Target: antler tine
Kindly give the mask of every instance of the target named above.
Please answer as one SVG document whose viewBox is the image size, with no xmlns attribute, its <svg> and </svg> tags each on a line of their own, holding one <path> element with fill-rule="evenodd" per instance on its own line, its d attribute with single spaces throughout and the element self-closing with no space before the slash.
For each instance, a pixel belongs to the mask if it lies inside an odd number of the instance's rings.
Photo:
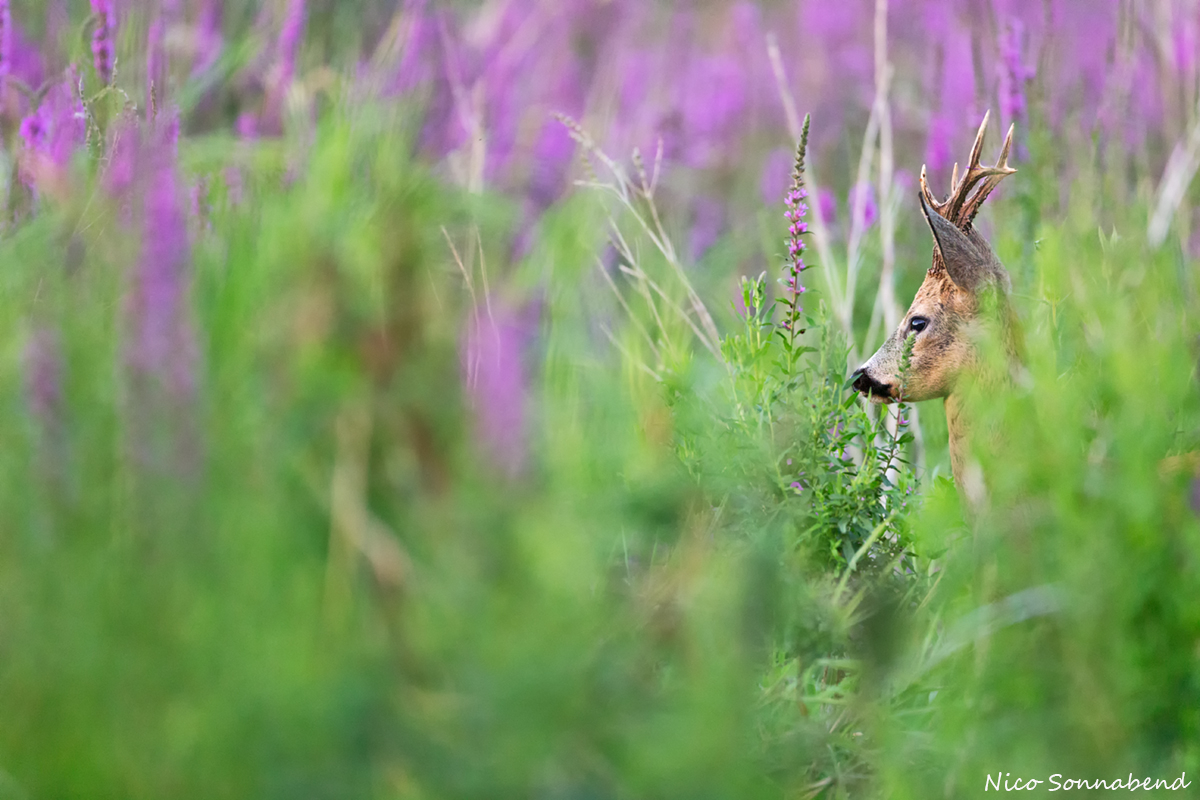
<svg viewBox="0 0 1200 800">
<path fill-rule="evenodd" d="M 979 209 L 988 196 L 1006 176 L 1016 173 L 1015 169 L 1008 167 L 1007 162 L 1011 147 L 1015 124 L 1009 128 L 995 167 L 979 168 L 979 176 L 983 181 L 978 190 L 963 205 L 959 215 L 968 225 L 972 222 Z"/>
<path fill-rule="evenodd" d="M 939 202 L 933 194 L 929 186 L 926 165 L 922 165 L 919 181 L 920 190 L 927 204 L 937 213 L 942 214 L 946 206 L 946 202 Z"/>
<path fill-rule="evenodd" d="M 979 166 L 979 161 L 981 156 L 983 143 L 990 116 L 990 109 L 985 113 L 971 150 L 968 166 L 968 174 Z"/>
<path fill-rule="evenodd" d="M 1016 170 L 1008 168 L 1007 161 L 1011 148 L 1013 135 L 1015 130 L 1015 123 L 1011 123 L 1002 146 L 1001 152 L 996 165 L 996 169 L 1006 169 L 1010 170 L 1010 174 Z"/>
</svg>

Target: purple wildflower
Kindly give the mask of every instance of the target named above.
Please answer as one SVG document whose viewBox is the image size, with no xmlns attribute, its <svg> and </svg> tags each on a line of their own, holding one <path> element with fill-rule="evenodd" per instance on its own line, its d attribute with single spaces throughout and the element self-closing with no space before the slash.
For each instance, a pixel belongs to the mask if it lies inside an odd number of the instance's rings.
<svg viewBox="0 0 1200 800">
<path fill-rule="evenodd" d="M 804 166 L 810 119 L 806 115 L 797 149 L 792 176 L 792 185 L 785 198 L 786 210 L 784 216 L 788 223 L 788 254 L 783 277 L 780 282 L 784 288 L 784 296 L 779 301 L 784 307 L 783 329 L 788 333 L 786 340 L 789 346 L 789 353 L 797 333 L 804 333 L 804 328 L 798 328 L 803 312 L 799 299 L 807 290 L 800 281 L 800 275 L 807 267 L 803 255 L 806 245 L 802 237 L 809 231 L 805 220 L 809 208 L 805 201 L 808 195 L 804 182 Z"/>
<path fill-rule="evenodd" d="M 92 47 L 95 69 L 102 82 L 106 85 L 112 82 L 115 61 L 114 42 L 116 23 L 113 0 L 91 0 L 91 6 L 95 20 L 95 28 L 92 38 Z"/>
</svg>

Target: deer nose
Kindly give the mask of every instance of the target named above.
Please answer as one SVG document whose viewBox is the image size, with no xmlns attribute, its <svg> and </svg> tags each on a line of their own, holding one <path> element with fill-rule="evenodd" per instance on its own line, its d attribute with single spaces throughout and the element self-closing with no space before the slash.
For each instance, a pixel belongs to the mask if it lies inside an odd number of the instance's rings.
<svg viewBox="0 0 1200 800">
<path fill-rule="evenodd" d="M 865 368 L 861 367 L 852 373 L 853 384 L 853 388 L 860 393 L 866 394 L 869 390 L 871 386 L 871 381 L 866 373 Z"/>
<path fill-rule="evenodd" d="M 851 377 L 853 380 L 853 388 L 860 393 L 864 395 L 875 395 L 881 397 L 885 397 L 889 396 L 890 387 L 875 380 L 868 374 L 865 367 L 861 367 L 854 372 Z"/>
</svg>

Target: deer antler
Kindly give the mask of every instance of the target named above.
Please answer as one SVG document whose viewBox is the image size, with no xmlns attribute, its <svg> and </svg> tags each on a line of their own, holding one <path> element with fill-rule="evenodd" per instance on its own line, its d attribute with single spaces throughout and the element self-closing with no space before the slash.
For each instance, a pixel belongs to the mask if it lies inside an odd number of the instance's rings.
<svg viewBox="0 0 1200 800">
<path fill-rule="evenodd" d="M 928 185 L 926 169 L 923 164 L 920 177 L 920 190 L 931 209 L 964 231 L 969 227 L 983 202 L 1005 177 L 1015 173 L 1015 169 L 1008 167 L 1007 160 L 1011 148 L 1014 126 L 1010 126 L 1002 147 L 998 161 L 994 166 L 983 166 L 979 163 L 984 138 L 990 114 L 986 112 L 971 150 L 967 169 L 959 179 L 957 162 L 953 167 L 951 183 L 952 187 L 950 195 L 943 201 L 936 200 Z M 978 186 L 977 192 L 970 193 Z"/>
</svg>

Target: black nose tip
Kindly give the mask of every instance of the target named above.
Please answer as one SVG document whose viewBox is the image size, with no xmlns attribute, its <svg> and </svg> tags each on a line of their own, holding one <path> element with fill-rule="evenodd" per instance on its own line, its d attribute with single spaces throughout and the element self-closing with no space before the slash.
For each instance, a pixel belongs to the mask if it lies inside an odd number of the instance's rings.
<svg viewBox="0 0 1200 800">
<path fill-rule="evenodd" d="M 852 374 L 853 384 L 853 388 L 860 393 L 867 396 L 874 395 L 882 398 L 886 398 L 890 396 L 890 387 L 886 384 L 881 383 L 872 378 L 867 372 L 865 368 L 859 368 Z"/>
</svg>

